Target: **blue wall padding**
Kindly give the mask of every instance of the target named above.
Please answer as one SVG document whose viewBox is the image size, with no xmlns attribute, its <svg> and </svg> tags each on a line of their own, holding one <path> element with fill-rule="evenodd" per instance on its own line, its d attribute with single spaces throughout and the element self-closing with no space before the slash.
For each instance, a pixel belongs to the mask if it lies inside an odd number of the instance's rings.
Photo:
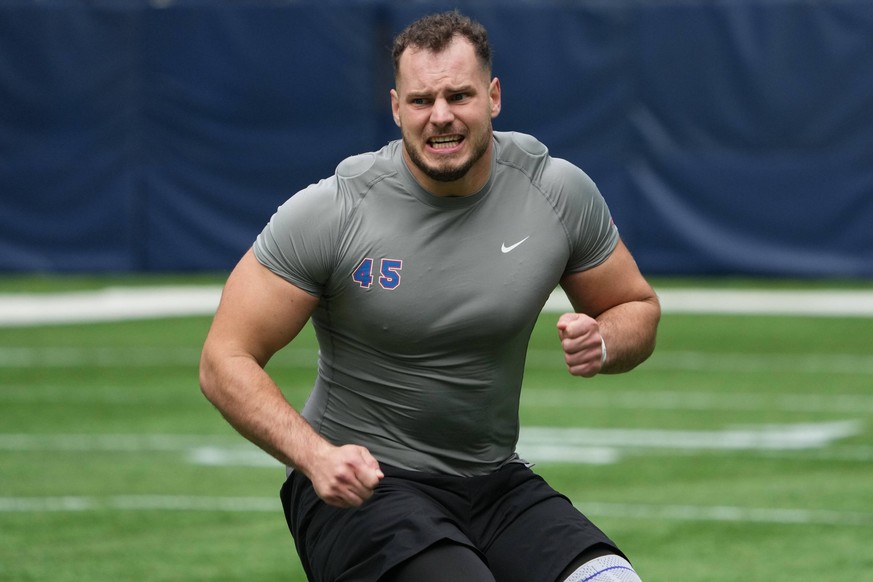
<svg viewBox="0 0 873 582">
<path fill-rule="evenodd" d="M 873 1 L 857 0 L 818 3 L 801 0 L 633 0 L 425 2 L 383 1 L 180 0 L 42 1 L 9 0 L 0 6 L 0 270 L 25 272 L 224 271 L 236 262 L 279 204 L 303 186 L 329 175 L 344 156 L 377 148 L 400 135 L 391 118 L 388 92 L 393 83 L 389 45 L 394 34 L 418 15 L 456 5 L 488 26 L 503 91 L 503 111 L 494 128 L 532 133 L 547 144 L 554 155 L 574 161 L 594 178 L 609 202 L 622 233 L 644 271 L 648 274 L 873 277 Z"/>
</svg>

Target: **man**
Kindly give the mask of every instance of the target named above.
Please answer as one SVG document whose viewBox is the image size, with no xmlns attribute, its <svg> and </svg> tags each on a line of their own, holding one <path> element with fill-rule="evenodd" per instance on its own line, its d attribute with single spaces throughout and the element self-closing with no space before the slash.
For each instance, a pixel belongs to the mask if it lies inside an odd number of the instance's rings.
<svg viewBox="0 0 873 582">
<path fill-rule="evenodd" d="M 320 581 L 465 581 L 640 580 L 614 544 L 516 455 L 519 395 L 528 339 L 545 300 L 560 283 L 577 311 L 559 317 L 558 334 L 570 374 L 584 377 L 630 370 L 652 353 L 660 311 L 658 300 L 620 239 L 603 199 L 589 178 L 575 166 L 549 156 L 545 147 L 530 136 L 492 131 L 491 120 L 501 112 L 500 80 L 491 77 L 491 54 L 484 28 L 456 12 L 425 16 L 396 37 L 394 48 L 395 88 L 391 92 L 392 112 L 403 138 L 378 151 L 350 158 L 339 164 L 335 175 L 295 194 L 280 208 L 229 277 L 203 351 L 200 383 L 205 394 L 238 431 L 290 468 L 282 493 L 286 518 L 308 577 Z M 272 355 L 291 341 L 311 317 L 319 342 L 318 376 L 302 414 L 294 410 L 263 368 Z"/>
</svg>

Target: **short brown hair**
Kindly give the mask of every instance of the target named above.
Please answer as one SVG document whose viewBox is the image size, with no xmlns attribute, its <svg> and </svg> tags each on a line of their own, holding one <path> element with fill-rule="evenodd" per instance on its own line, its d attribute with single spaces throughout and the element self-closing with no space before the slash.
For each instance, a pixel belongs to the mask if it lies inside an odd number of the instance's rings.
<svg viewBox="0 0 873 582">
<path fill-rule="evenodd" d="M 436 53 L 440 52 L 446 48 L 456 36 L 461 36 L 467 39 L 472 45 L 483 69 L 490 73 L 492 62 L 491 49 L 484 26 L 454 10 L 447 12 L 428 15 L 412 23 L 395 38 L 392 52 L 395 77 L 398 73 L 400 57 L 406 49 L 412 47 Z"/>
</svg>

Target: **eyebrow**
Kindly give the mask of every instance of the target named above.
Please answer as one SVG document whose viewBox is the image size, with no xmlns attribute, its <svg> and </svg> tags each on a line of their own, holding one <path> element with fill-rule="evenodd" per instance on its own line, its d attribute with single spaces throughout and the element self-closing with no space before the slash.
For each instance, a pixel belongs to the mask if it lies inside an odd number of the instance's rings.
<svg viewBox="0 0 873 582">
<path fill-rule="evenodd" d="M 474 86 L 470 84 L 460 86 L 446 88 L 446 92 L 450 94 L 465 93 L 474 92 Z M 434 94 L 434 91 L 422 90 L 415 90 L 407 92 L 406 96 L 407 98 L 412 99 L 428 97 Z"/>
</svg>

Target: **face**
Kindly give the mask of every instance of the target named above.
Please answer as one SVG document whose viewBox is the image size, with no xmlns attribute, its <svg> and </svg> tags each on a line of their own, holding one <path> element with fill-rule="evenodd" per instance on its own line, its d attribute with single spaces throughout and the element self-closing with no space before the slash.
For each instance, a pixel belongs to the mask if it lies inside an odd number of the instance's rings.
<svg viewBox="0 0 873 582">
<path fill-rule="evenodd" d="M 458 196 L 473 194 L 484 186 L 490 174 L 492 141 L 492 120 L 500 112 L 500 85 L 498 79 L 489 80 L 488 72 L 481 67 L 471 44 L 465 39 L 457 36 L 443 52 L 436 53 L 410 48 L 401 55 L 398 68 L 397 87 L 391 92 L 394 120 L 401 129 L 404 147 L 404 156 L 412 172 L 425 188 L 437 195 Z"/>
</svg>

